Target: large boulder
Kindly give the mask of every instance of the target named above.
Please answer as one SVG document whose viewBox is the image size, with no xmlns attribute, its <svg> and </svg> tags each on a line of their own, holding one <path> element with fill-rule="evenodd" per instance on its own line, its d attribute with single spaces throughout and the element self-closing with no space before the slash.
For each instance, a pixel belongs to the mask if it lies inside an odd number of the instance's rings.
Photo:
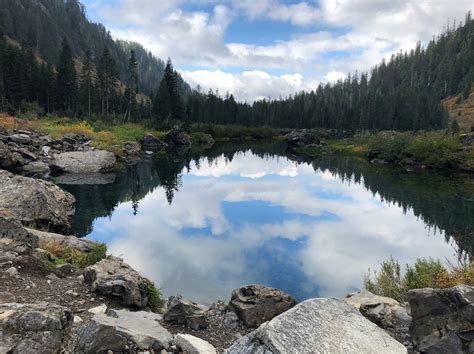
<svg viewBox="0 0 474 354">
<path fill-rule="evenodd" d="M 296 302 L 291 296 L 280 290 L 273 288 L 256 285 L 249 285 L 244 287 L 234 290 L 229 305 L 229 310 L 234 311 L 245 326 L 252 328 L 256 328 L 265 322 L 270 320 L 284 312 L 295 306 Z"/>
<path fill-rule="evenodd" d="M 300 131 L 293 131 L 289 133 L 284 137 L 287 143 L 291 147 L 300 147 L 310 145 L 318 145 L 322 142 L 319 137 L 316 133 L 305 130 Z"/>
<path fill-rule="evenodd" d="M 375 295 L 368 291 L 363 291 L 350 294 L 344 299 L 344 301 L 359 310 L 362 315 L 380 327 L 388 331 L 393 337 L 406 346 L 410 345 L 411 341 L 409 333 L 409 327 L 411 322 L 411 318 L 406 308 L 397 301 L 391 298 Z"/>
<path fill-rule="evenodd" d="M 154 351 L 156 353 L 164 349 L 168 349 L 173 338 L 169 332 L 158 323 L 162 320 L 161 315 L 143 311 L 135 312 L 131 312 L 127 310 L 109 310 L 104 314 L 96 314 L 88 324 L 79 331 L 79 352 L 86 353 L 104 353 L 110 350 L 117 353 L 132 352 Z"/>
<path fill-rule="evenodd" d="M 68 234 L 71 228 L 75 210 L 74 206 L 75 198 L 69 193 L 61 189 L 52 183 L 25 177 L 17 176 L 5 171 L 0 171 L 0 210 L 7 210 L 15 218 L 22 222 L 23 225 L 32 227 L 48 231 L 53 231 Z"/>
<path fill-rule="evenodd" d="M 192 141 L 191 137 L 187 134 L 178 129 L 174 128 L 167 134 L 163 140 L 164 140 L 164 142 L 170 146 L 187 146 L 192 145 Z"/>
<path fill-rule="evenodd" d="M 53 164 L 54 168 L 67 173 L 90 173 L 107 172 L 114 169 L 116 162 L 116 157 L 112 152 L 100 150 L 93 151 L 75 151 L 62 153 L 55 156 Z"/>
<path fill-rule="evenodd" d="M 411 309 L 412 321 L 410 329 L 415 349 L 420 352 L 427 353 L 474 353 L 474 287 L 464 285 L 460 285 L 450 289 L 422 289 L 410 291 L 408 296 Z"/>
<path fill-rule="evenodd" d="M 197 304 L 186 299 L 183 299 L 181 295 L 177 295 L 169 298 L 167 304 L 166 311 L 164 315 L 164 319 L 165 321 L 177 324 L 184 325 L 194 330 L 205 329 L 207 325 L 205 313 L 208 309 L 206 306 Z"/>
<path fill-rule="evenodd" d="M 110 257 L 102 260 L 94 265 L 87 268 L 84 273 L 84 278 L 87 283 L 91 285 L 91 291 L 118 301 L 124 306 L 138 308 L 147 308 L 151 299 L 148 290 L 150 283 L 127 264 L 123 262 L 120 258 Z"/>
<path fill-rule="evenodd" d="M 63 351 L 64 341 L 73 323 L 73 315 L 71 311 L 62 307 L 50 304 L 21 304 L 12 303 L 8 304 L 0 304 L 0 353 L 55 353 Z"/>
<path fill-rule="evenodd" d="M 157 152 L 168 146 L 165 142 L 157 138 L 151 134 L 145 134 L 145 135 L 143 139 L 142 146 L 143 150 L 148 151 Z"/>
<path fill-rule="evenodd" d="M 61 245 L 64 248 L 68 248 L 80 251 L 80 252 L 87 253 L 91 252 L 97 245 L 97 243 L 93 241 L 85 239 L 78 238 L 74 236 L 65 236 L 58 234 L 40 231 L 32 229 L 26 229 L 26 231 L 31 238 L 36 240 L 37 247 L 41 248 L 45 248 L 49 244 Z"/>
<path fill-rule="evenodd" d="M 275 354 L 284 353 L 362 353 L 369 354 L 392 353 L 407 353 L 407 349 L 403 345 L 392 338 L 387 333 L 365 318 L 352 306 L 339 299 L 312 299 L 299 304 L 268 322 L 246 336 L 240 339 L 225 352 L 229 354 L 236 353 L 242 354 L 247 353 L 271 353 Z"/>
</svg>

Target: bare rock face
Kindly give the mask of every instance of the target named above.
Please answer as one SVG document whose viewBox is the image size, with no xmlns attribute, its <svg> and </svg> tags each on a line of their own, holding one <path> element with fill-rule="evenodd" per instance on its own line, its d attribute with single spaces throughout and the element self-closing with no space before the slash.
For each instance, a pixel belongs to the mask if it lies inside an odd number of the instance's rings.
<svg viewBox="0 0 474 354">
<path fill-rule="evenodd" d="M 53 231 L 68 234 L 71 228 L 75 209 L 74 207 L 75 198 L 69 193 L 61 189 L 52 183 L 25 177 L 17 176 L 5 171 L 0 171 L 0 210 L 7 210 L 12 216 L 20 221 L 24 226 L 28 226 L 48 231 Z"/>
<path fill-rule="evenodd" d="M 53 164 L 55 168 L 68 173 L 91 173 L 108 172 L 114 169 L 116 162 L 115 156 L 112 152 L 99 150 L 93 151 L 75 151 L 62 153 L 55 156 Z"/>
<path fill-rule="evenodd" d="M 87 268 L 84 273 L 84 280 L 91 285 L 91 291 L 96 293 L 119 301 L 124 307 L 146 308 L 149 304 L 150 299 L 146 287 L 146 280 L 139 275 L 135 270 L 125 263 L 119 258 L 113 257 L 109 257 L 102 260 L 94 265 Z"/>
<path fill-rule="evenodd" d="M 169 298 L 167 305 L 167 309 L 164 315 L 164 320 L 168 322 L 185 325 L 190 328 L 196 330 L 203 329 L 207 328 L 207 324 L 206 320 L 205 313 L 208 309 L 206 306 L 200 305 L 183 298 L 180 294 Z"/>
<path fill-rule="evenodd" d="M 474 288 L 466 285 L 461 285 L 450 289 L 422 289 L 410 291 L 408 295 L 411 308 L 412 322 L 410 329 L 416 351 L 427 353 L 474 353 Z"/>
<path fill-rule="evenodd" d="M 354 353 L 377 354 L 383 353 L 404 354 L 408 351 L 403 345 L 392 338 L 387 333 L 365 318 L 352 306 L 339 299 L 312 299 L 301 303 L 284 313 L 274 318 L 246 336 L 241 338 L 225 352 L 229 354 L 240 353 L 238 354 L 253 353 L 265 354 L 304 353 Z"/>
<path fill-rule="evenodd" d="M 296 305 L 296 300 L 289 295 L 278 289 L 266 287 L 258 285 L 250 285 L 234 290 L 229 305 L 229 310 L 234 311 L 245 326 L 252 328 L 256 328 L 265 322 L 270 320 L 282 313 L 290 309 Z"/>
<path fill-rule="evenodd" d="M 146 351 L 159 352 L 164 349 L 168 349 L 173 338 L 171 334 L 163 327 L 158 323 L 161 319 L 161 315 L 143 311 L 135 312 L 131 312 L 127 310 L 109 310 L 104 314 L 96 314 L 90 322 L 80 330 L 79 334 L 80 338 L 78 351 L 84 353 L 104 353 L 110 350 L 116 353 L 131 352 L 141 352 Z"/>
<path fill-rule="evenodd" d="M 0 304 L 0 353 L 53 353 L 60 352 L 63 347 L 63 343 L 66 335 L 73 323 L 73 315 L 71 311 L 65 308 L 56 305 L 46 304 L 11 304 Z"/>
</svg>

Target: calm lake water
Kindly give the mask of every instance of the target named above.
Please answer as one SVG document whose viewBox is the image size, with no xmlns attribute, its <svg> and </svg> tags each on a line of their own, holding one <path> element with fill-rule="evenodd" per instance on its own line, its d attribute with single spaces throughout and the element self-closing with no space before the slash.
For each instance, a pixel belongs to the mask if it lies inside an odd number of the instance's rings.
<svg viewBox="0 0 474 354">
<path fill-rule="evenodd" d="M 472 254 L 474 223 L 474 188 L 472 176 L 452 176 L 433 173 L 411 173 L 392 168 L 370 166 L 364 161 L 348 157 L 327 156 L 310 163 L 298 163 L 287 157 L 280 144 L 261 144 L 253 146 L 237 145 L 219 145 L 202 153 L 184 153 L 176 156 L 158 155 L 114 175 L 107 176 L 97 185 L 62 185 L 77 197 L 75 234 L 106 243 L 110 252 L 121 257 L 144 275 L 156 282 L 166 296 L 179 293 L 198 302 L 210 303 L 218 299 L 229 299 L 232 289 L 251 283 L 263 284 L 285 290 L 299 300 L 319 296 L 341 296 L 362 287 L 364 273 L 392 255 L 403 263 L 413 263 L 418 257 L 432 257 L 455 262 L 458 252 Z"/>
</svg>

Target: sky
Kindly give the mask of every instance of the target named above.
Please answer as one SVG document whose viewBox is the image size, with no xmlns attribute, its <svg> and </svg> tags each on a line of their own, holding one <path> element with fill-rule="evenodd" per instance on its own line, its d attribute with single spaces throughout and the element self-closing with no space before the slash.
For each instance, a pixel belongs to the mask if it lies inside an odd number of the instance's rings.
<svg viewBox="0 0 474 354">
<path fill-rule="evenodd" d="M 104 24 L 116 38 L 137 41 L 162 59 L 170 58 L 185 80 L 193 87 L 199 85 L 206 91 L 211 88 L 223 95 L 228 91 L 241 101 L 251 102 L 256 99 L 285 97 L 299 91 L 315 89 L 319 83 L 332 82 L 348 74 L 367 70 L 392 54 L 414 48 L 419 40 L 424 44 L 447 27 L 463 21 L 467 12 L 474 10 L 474 2 L 470 0 L 292 0 L 165 0 L 83 0 L 90 20 Z"/>
</svg>

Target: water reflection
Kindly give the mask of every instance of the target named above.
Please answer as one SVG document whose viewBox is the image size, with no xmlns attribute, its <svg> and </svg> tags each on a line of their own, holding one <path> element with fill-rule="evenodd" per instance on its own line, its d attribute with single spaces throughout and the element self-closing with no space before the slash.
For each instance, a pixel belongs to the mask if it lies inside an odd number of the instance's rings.
<svg viewBox="0 0 474 354">
<path fill-rule="evenodd" d="M 160 155 L 118 174 L 114 182 L 107 185 L 64 186 L 78 198 L 75 229 L 77 234 L 106 242 L 111 252 L 119 255 L 162 287 L 165 294 L 180 293 L 197 301 L 206 302 L 228 298 L 232 289 L 247 283 L 260 283 L 281 288 L 301 300 L 312 296 L 340 296 L 361 286 L 363 274 L 391 255 L 405 263 L 412 262 L 419 257 L 453 258 L 458 247 L 471 253 L 474 209 L 472 198 L 472 180 L 432 174 L 409 174 L 393 169 L 375 168 L 352 158 L 327 157 L 311 163 L 297 163 L 285 157 L 283 148 L 277 145 L 242 147 L 224 145 L 202 153 L 188 153 L 181 156 Z"/>
</svg>

